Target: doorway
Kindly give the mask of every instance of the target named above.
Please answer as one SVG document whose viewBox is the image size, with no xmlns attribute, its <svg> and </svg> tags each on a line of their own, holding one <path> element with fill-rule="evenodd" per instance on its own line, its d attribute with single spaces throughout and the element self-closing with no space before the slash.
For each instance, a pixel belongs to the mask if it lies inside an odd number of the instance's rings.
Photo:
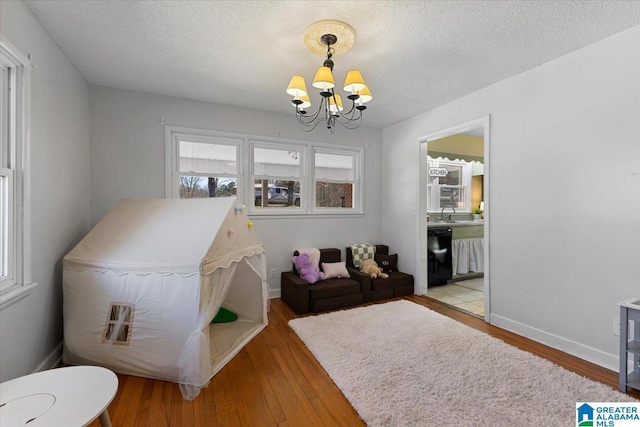
<svg viewBox="0 0 640 427">
<path fill-rule="evenodd" d="M 489 161 L 489 115 L 469 122 L 440 131 L 419 139 L 420 147 L 420 170 L 418 204 L 420 214 L 417 222 L 419 241 L 418 293 L 436 299 L 483 318 L 488 322 L 490 318 L 490 277 L 489 248 L 490 234 Z M 451 252 L 448 256 L 452 259 L 450 276 L 444 284 L 439 276 L 436 282 L 434 271 L 438 271 L 438 257 L 445 259 L 442 254 L 434 253 L 431 234 L 447 230 L 452 234 L 452 244 L 447 248 L 439 248 L 441 252 Z"/>
</svg>

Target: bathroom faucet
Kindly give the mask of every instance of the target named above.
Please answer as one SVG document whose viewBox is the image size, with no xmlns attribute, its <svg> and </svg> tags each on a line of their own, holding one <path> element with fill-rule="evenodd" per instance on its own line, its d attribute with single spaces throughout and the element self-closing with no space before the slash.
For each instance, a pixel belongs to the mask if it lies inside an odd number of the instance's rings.
<svg viewBox="0 0 640 427">
<path fill-rule="evenodd" d="M 449 206 L 446 206 L 442 208 L 441 215 L 441 222 L 445 222 L 444 219 L 444 210 Z M 448 222 L 452 221 L 451 220 L 451 215 L 449 215 L 448 218 Z M 452 209 L 454 214 L 455 214 L 455 208 L 451 207 L 448 208 Z"/>
</svg>

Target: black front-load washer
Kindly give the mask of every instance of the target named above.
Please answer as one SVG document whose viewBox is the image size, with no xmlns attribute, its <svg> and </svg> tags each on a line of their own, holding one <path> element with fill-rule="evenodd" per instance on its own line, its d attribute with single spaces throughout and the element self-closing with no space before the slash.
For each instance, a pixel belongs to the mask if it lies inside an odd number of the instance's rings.
<svg viewBox="0 0 640 427">
<path fill-rule="evenodd" d="M 428 286 L 445 285 L 452 277 L 452 229 L 449 227 L 430 227 L 428 230 Z"/>
</svg>

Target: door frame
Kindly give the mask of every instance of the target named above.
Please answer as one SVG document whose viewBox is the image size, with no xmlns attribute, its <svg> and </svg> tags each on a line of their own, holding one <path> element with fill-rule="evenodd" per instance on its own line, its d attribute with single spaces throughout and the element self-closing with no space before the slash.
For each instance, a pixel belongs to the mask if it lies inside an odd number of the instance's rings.
<svg viewBox="0 0 640 427">
<path fill-rule="evenodd" d="M 428 295 L 428 280 L 427 227 L 426 223 L 427 209 L 427 164 L 428 142 L 482 127 L 484 136 L 484 166 L 483 189 L 483 198 L 485 210 L 484 219 L 484 305 L 485 309 L 484 320 L 490 323 L 490 282 L 490 222 L 491 215 L 490 192 L 490 114 L 476 119 L 444 129 L 422 137 L 418 138 L 419 148 L 419 163 L 418 192 L 417 199 L 418 203 L 417 228 L 418 241 L 417 294 Z"/>
</svg>

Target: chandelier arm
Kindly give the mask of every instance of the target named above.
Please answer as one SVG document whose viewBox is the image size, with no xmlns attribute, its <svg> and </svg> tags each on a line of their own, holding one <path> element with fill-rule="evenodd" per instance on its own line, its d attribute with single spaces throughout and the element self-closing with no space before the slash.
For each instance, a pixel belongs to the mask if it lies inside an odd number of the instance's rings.
<svg viewBox="0 0 640 427">
<path fill-rule="evenodd" d="M 301 111 L 297 105 L 296 107 L 296 114 L 300 123 L 306 124 L 310 124 L 315 120 L 317 119 L 322 109 L 322 100 L 321 103 L 318 107 L 313 113 L 309 114 L 302 114 Z"/>
<path fill-rule="evenodd" d="M 362 123 L 362 115 L 361 113 L 358 117 L 350 120 L 345 121 L 341 120 L 335 120 L 338 122 L 344 127 L 348 129 L 355 129 L 359 127 Z"/>
<path fill-rule="evenodd" d="M 355 111 L 359 111 L 355 109 L 355 101 L 351 100 L 352 104 L 350 110 L 345 113 L 346 112 L 341 112 L 341 115 L 345 117 L 349 117 L 351 115 L 355 114 Z"/>
<path fill-rule="evenodd" d="M 302 129 L 306 132 L 310 132 L 314 130 L 320 122 L 326 121 L 327 113 L 327 105 L 324 98 L 322 98 L 318 107 L 312 114 L 308 115 L 301 115 L 298 107 L 296 107 L 296 115 L 299 122 L 302 126 Z M 320 116 L 320 113 L 324 110 L 325 114 L 324 116 Z"/>
<path fill-rule="evenodd" d="M 361 110 L 355 108 L 355 102 L 356 101 L 352 100 L 352 105 L 350 110 L 345 113 L 343 112 L 339 112 L 338 122 L 346 128 L 349 129 L 354 129 L 360 126 L 360 123 L 362 120 L 363 115 Z M 358 122 L 354 127 L 348 125 L 348 123 Z"/>
<path fill-rule="evenodd" d="M 318 117 L 318 118 L 312 120 L 306 121 L 300 116 L 298 116 L 298 120 L 299 122 L 303 127 L 303 129 L 310 127 L 313 129 L 317 126 L 317 124 L 323 121 L 322 118 Z"/>
<path fill-rule="evenodd" d="M 306 125 L 310 124 L 317 120 L 319 120 L 317 112 L 315 115 L 307 116 L 309 115 L 298 114 L 300 113 L 296 114 L 297 117 L 299 122 Z"/>
<path fill-rule="evenodd" d="M 314 130 L 321 121 L 322 120 L 318 120 L 314 122 L 312 127 L 311 125 L 312 124 L 304 124 L 303 122 L 303 126 L 301 128 L 302 130 L 306 132 L 310 132 Z M 311 127 L 309 127 L 310 125 Z"/>
<path fill-rule="evenodd" d="M 340 122 L 341 125 L 345 128 L 351 130 L 356 129 L 360 127 L 362 123 L 362 120 L 357 120 L 359 121 L 349 122 L 350 123 L 357 123 L 354 125 L 348 125 L 344 123 Z"/>
<path fill-rule="evenodd" d="M 303 114 L 299 107 L 297 105 L 296 108 L 296 114 L 303 117 L 308 117 L 314 119 L 318 116 L 321 110 L 321 104 L 314 112 L 309 114 L 310 113 Z"/>
</svg>

